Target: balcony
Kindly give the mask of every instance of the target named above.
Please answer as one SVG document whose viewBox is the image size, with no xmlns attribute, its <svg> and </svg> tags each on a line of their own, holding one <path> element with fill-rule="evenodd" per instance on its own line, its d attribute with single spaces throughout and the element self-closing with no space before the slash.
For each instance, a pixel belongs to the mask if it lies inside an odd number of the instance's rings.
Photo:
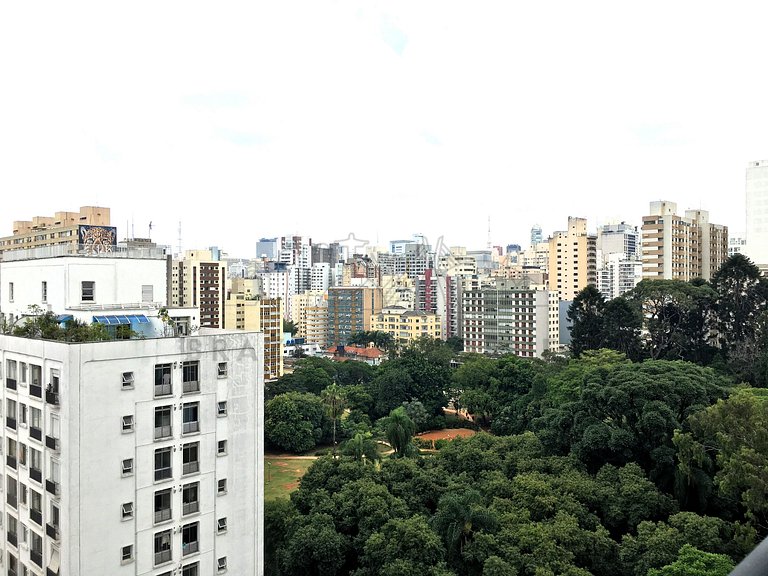
<svg viewBox="0 0 768 576">
<path fill-rule="evenodd" d="M 164 551 L 155 552 L 154 557 L 154 565 L 157 566 L 164 563 L 168 562 L 172 560 L 172 552 L 169 548 L 168 550 L 162 550 Z"/>
<path fill-rule="evenodd" d="M 47 403 L 55 406 L 59 406 L 59 392 L 50 390 L 46 390 L 45 395 L 45 399 Z"/>
<path fill-rule="evenodd" d="M 8 466 L 12 467 L 13 469 L 17 469 L 17 460 L 15 457 L 8 455 L 6 458 L 6 462 Z"/>
<path fill-rule="evenodd" d="M 58 496 L 60 492 L 60 487 L 59 483 L 46 479 L 45 483 L 46 489 L 49 493 L 55 496 Z"/>
<path fill-rule="evenodd" d="M 42 519 L 42 512 L 38 510 L 32 509 L 30 509 L 30 518 L 37 524 L 42 527 L 43 524 Z"/>
<path fill-rule="evenodd" d="M 41 441 L 42 441 L 42 431 L 41 429 L 36 427 L 30 426 L 29 431 L 30 437 L 36 440 Z"/>
<path fill-rule="evenodd" d="M 48 536 L 54 540 L 57 541 L 59 540 L 59 533 L 58 526 L 53 525 L 47 522 L 46 527 L 46 532 L 47 536 Z"/>
<path fill-rule="evenodd" d="M 46 447 L 50 449 L 58 452 L 60 444 L 59 439 L 46 435 L 45 438 L 45 443 Z"/>
<path fill-rule="evenodd" d="M 17 422 L 15 418 L 7 417 L 6 418 L 6 426 L 12 429 L 17 429 Z"/>
<path fill-rule="evenodd" d="M 11 390 L 17 390 L 17 383 L 16 379 L 10 378 L 6 378 L 6 387 Z"/>
<path fill-rule="evenodd" d="M 182 433 L 187 434 L 197 432 L 199 432 L 199 421 L 194 421 L 190 422 L 184 422 L 182 425 Z"/>
<path fill-rule="evenodd" d="M 154 521 L 156 524 L 164 522 L 170 520 L 172 516 L 171 508 L 165 508 L 160 510 L 156 510 L 154 514 Z"/>
<path fill-rule="evenodd" d="M 30 396 L 33 396 L 38 398 L 42 398 L 42 388 L 40 385 L 34 384 L 30 384 L 29 388 L 29 392 Z"/>
<path fill-rule="evenodd" d="M 183 463 L 182 468 L 182 474 L 185 475 L 194 473 L 199 472 L 199 462 L 195 461 L 196 462 Z"/>
<path fill-rule="evenodd" d="M 154 388 L 154 396 L 157 397 L 168 396 L 172 394 L 172 384 L 168 382 L 169 383 L 157 383 L 156 381 Z"/>
<path fill-rule="evenodd" d="M 195 501 L 193 502 L 183 503 L 182 508 L 182 513 L 184 516 L 195 513 L 199 511 L 199 501 Z"/>
<path fill-rule="evenodd" d="M 172 436 L 172 425 L 166 426 L 156 426 L 154 429 L 154 439 L 157 440 L 170 437 Z"/>
<path fill-rule="evenodd" d="M 31 467 L 30 466 L 29 473 L 30 478 L 42 484 L 42 471 Z"/>
<path fill-rule="evenodd" d="M 195 541 L 194 542 L 182 543 L 182 556 L 187 556 L 187 555 L 195 553 L 199 551 L 199 542 Z"/>
<path fill-rule="evenodd" d="M 183 383 L 183 393 L 192 393 L 199 392 L 200 388 L 199 381 L 187 381 Z"/>
<path fill-rule="evenodd" d="M 30 558 L 34 564 L 35 564 L 39 567 L 42 568 L 42 554 L 43 553 L 32 550 L 30 550 Z"/>
</svg>

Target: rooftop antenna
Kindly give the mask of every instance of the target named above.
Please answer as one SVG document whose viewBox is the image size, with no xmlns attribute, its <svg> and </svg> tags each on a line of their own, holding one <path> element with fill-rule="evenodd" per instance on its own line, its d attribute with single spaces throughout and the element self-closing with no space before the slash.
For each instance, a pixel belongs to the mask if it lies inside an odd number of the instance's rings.
<svg viewBox="0 0 768 576">
<path fill-rule="evenodd" d="M 152 228 L 153 226 L 151 221 L 150 220 L 148 228 L 149 230 L 148 235 L 149 233 L 148 238 L 151 239 L 151 234 Z"/>
</svg>

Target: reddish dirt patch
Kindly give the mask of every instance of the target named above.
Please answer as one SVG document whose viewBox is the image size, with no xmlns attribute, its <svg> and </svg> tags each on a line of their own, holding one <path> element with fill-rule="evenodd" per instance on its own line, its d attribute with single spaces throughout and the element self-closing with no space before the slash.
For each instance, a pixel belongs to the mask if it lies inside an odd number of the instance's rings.
<svg viewBox="0 0 768 576">
<path fill-rule="evenodd" d="M 469 437 L 475 435 L 476 431 L 470 429 L 460 428 L 450 429 L 436 430 L 418 434 L 417 437 L 423 439 L 428 440 L 449 439 L 453 439 L 457 437 Z"/>
<path fill-rule="evenodd" d="M 300 483 L 296 482 L 291 482 L 293 483 L 289 483 L 282 485 L 283 489 L 289 492 L 291 492 L 297 489 Z"/>
<path fill-rule="evenodd" d="M 279 467 L 286 467 L 289 465 L 285 462 L 283 462 L 277 461 L 279 462 L 274 462 L 274 466 L 275 465 Z"/>
</svg>

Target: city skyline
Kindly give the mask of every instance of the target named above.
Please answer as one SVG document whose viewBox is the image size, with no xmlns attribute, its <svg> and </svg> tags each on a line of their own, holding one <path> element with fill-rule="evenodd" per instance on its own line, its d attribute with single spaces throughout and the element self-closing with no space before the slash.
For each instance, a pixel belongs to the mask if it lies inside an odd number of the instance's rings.
<svg viewBox="0 0 768 576">
<path fill-rule="evenodd" d="M 257 239 L 295 232 L 329 243 L 353 232 L 375 244 L 421 232 L 433 242 L 442 234 L 447 244 L 484 248 L 491 215 L 492 244 L 527 243 L 531 226 L 538 223 L 549 236 L 569 215 L 587 218 L 590 227 L 621 220 L 638 225 L 652 200 L 671 200 L 683 209 L 703 208 L 738 237 L 745 230 L 745 171 L 749 162 L 768 158 L 763 135 L 768 132 L 767 88 L 757 72 L 768 41 L 761 30 L 768 6 L 752 1 L 723 10 L 691 3 L 648 3 L 634 9 L 606 3 L 515 6 L 494 3 L 468 8 L 458 3 L 368 5 L 306 2 L 298 6 L 233 4 L 210 11 L 174 3 L 159 6 L 139 3 L 124 11 L 84 3 L 50 7 L 42 16 L 26 5 L 3 7 L 0 30 L 0 72 L 10 88 L 0 94 L 3 219 L 1 236 L 10 234 L 11 221 L 85 205 L 109 206 L 118 230 L 146 237 L 151 221 L 154 241 L 177 247 L 180 221 L 184 249 L 217 245 L 233 256 L 251 256 Z"/>
</svg>

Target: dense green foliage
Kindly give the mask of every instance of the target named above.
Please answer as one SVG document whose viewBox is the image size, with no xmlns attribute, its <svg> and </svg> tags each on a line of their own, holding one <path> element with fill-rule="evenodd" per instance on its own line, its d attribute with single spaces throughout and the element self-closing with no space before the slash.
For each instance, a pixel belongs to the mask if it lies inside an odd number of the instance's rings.
<svg viewBox="0 0 768 576">
<path fill-rule="evenodd" d="M 123 325 L 114 327 L 110 330 L 107 326 L 97 323 L 89 324 L 71 318 L 62 324 L 54 312 L 43 312 L 39 310 L 32 310 L 33 316 L 25 318 L 23 322 L 12 327 L 9 332 L 15 336 L 38 339 L 56 340 L 70 342 L 84 342 L 105 341 L 117 339 L 128 339 L 136 335 L 129 326 Z"/>
</svg>

